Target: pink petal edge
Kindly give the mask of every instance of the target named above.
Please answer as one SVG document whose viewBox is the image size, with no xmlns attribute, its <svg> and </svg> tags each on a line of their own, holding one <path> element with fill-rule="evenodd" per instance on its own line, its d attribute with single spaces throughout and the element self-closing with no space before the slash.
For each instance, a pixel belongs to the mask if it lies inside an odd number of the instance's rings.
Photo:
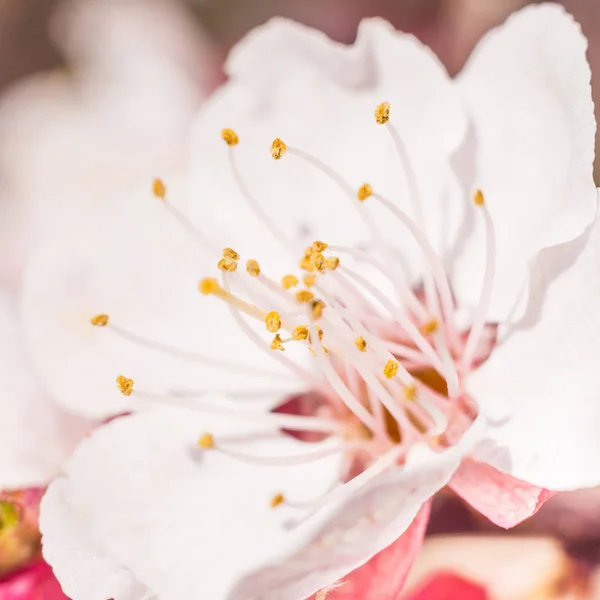
<svg viewBox="0 0 600 600">
<path fill-rule="evenodd" d="M 449 486 L 470 505 L 485 516 L 496 525 L 507 529 L 513 527 L 536 513 L 539 509 L 554 493 L 546 489 L 537 487 L 496 470 L 493 466 L 467 458 L 463 462 L 450 481 Z"/>
<path fill-rule="evenodd" d="M 426 502 L 422 507 L 405 533 L 389 546 L 374 556 L 367 562 L 350 573 L 338 586 L 334 586 L 326 596 L 327 600 L 397 600 L 404 584 L 409 571 L 421 547 L 429 518 L 430 510 L 430 502 Z M 314 595 L 310 600 L 316 600 Z"/>
<path fill-rule="evenodd" d="M 49 565 L 43 561 L 39 561 L 32 566 L 13 575 L 6 579 L 0 581 L 0 600 L 69 600 L 64 594 Z"/>
</svg>

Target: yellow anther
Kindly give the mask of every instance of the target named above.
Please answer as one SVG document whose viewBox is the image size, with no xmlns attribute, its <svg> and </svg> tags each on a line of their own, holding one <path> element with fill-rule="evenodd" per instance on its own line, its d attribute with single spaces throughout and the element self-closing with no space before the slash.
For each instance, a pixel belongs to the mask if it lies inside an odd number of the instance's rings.
<svg viewBox="0 0 600 600">
<path fill-rule="evenodd" d="M 238 144 L 239 140 L 238 136 L 233 129 L 226 128 L 221 131 L 221 136 L 228 146 L 234 146 Z"/>
<path fill-rule="evenodd" d="M 390 104 L 387 102 L 381 102 L 376 108 L 374 112 L 375 117 L 377 124 L 381 125 L 387 123 L 390 117 Z"/>
<path fill-rule="evenodd" d="M 123 395 L 128 396 L 132 395 L 133 389 L 134 381 L 122 375 L 119 375 L 116 380 L 117 386 L 119 390 Z"/>
<path fill-rule="evenodd" d="M 107 326 L 109 322 L 109 316 L 106 314 L 98 314 L 90 319 L 90 323 L 94 326 L 101 327 Z"/>
<path fill-rule="evenodd" d="M 271 343 L 270 346 L 272 350 L 276 350 L 285 351 L 285 346 L 284 348 L 282 337 L 278 334 L 276 334 Z"/>
<path fill-rule="evenodd" d="M 340 263 L 340 259 L 337 257 L 327 257 L 325 261 L 325 268 L 329 270 L 333 271 L 337 269 Z"/>
<path fill-rule="evenodd" d="M 321 346 L 322 353 L 327 357 L 329 356 L 329 352 L 326 346 Z M 313 347 L 309 347 L 309 351 L 310 351 L 312 355 L 316 357 L 316 352 L 314 348 Z"/>
<path fill-rule="evenodd" d="M 223 258 L 219 260 L 218 265 L 219 270 L 230 272 L 236 272 L 238 264 L 237 260 L 229 258 Z"/>
<path fill-rule="evenodd" d="M 270 151 L 273 159 L 278 160 L 282 158 L 287 152 L 287 147 L 285 143 L 279 138 L 275 138 L 271 146 Z"/>
<path fill-rule="evenodd" d="M 323 310 L 326 306 L 324 302 L 319 299 L 317 299 L 312 302 L 311 308 L 312 312 L 312 316 L 314 320 L 318 320 L 322 315 Z"/>
<path fill-rule="evenodd" d="M 197 446 L 202 449 L 213 449 L 215 446 L 214 436 L 210 433 L 205 433 L 200 436 L 197 442 Z"/>
<path fill-rule="evenodd" d="M 299 267 L 304 270 L 309 272 L 313 272 L 317 270 L 316 266 L 314 265 L 312 261 L 312 257 L 304 257 L 300 260 L 299 265 Z"/>
<path fill-rule="evenodd" d="M 383 369 L 383 373 L 387 379 L 391 379 L 397 374 L 399 366 L 398 362 L 393 359 L 388 360 Z"/>
<path fill-rule="evenodd" d="M 309 338 L 309 331 L 307 327 L 305 326 L 297 326 L 292 332 L 292 336 L 293 340 L 297 341 L 306 340 Z"/>
<path fill-rule="evenodd" d="M 283 494 L 279 493 L 274 495 L 271 499 L 270 504 L 271 508 L 275 509 L 277 507 L 285 502 L 285 498 Z"/>
<path fill-rule="evenodd" d="M 322 341 L 323 337 L 324 337 L 324 333 L 321 327 L 317 325 L 316 328 L 318 336 L 320 341 Z"/>
<path fill-rule="evenodd" d="M 223 251 L 223 258 L 228 258 L 237 261 L 240 257 L 238 253 L 234 250 L 230 248 L 226 247 Z"/>
<path fill-rule="evenodd" d="M 416 399 L 417 395 L 417 387 L 414 385 L 410 385 L 412 386 L 407 386 L 404 390 L 404 394 L 406 399 L 409 401 L 413 401 Z"/>
<path fill-rule="evenodd" d="M 152 191 L 154 196 L 160 199 L 165 200 L 167 188 L 163 182 L 160 178 L 156 178 L 153 180 Z"/>
<path fill-rule="evenodd" d="M 318 252 L 314 252 L 309 260 L 318 271 L 324 271 L 325 269 L 325 258 L 322 253 Z"/>
<path fill-rule="evenodd" d="M 473 196 L 473 202 L 478 206 L 483 206 L 485 202 L 484 196 L 481 190 L 477 189 Z"/>
<path fill-rule="evenodd" d="M 303 275 L 302 280 L 305 286 L 309 287 L 313 286 L 316 280 L 316 274 L 312 273 L 307 273 Z"/>
<path fill-rule="evenodd" d="M 223 295 L 226 293 L 224 289 L 218 283 L 217 279 L 213 278 L 205 278 L 199 282 L 198 288 L 201 293 L 205 295 L 212 295 L 210 294 L 219 295 Z"/>
<path fill-rule="evenodd" d="M 358 350 L 362 352 L 366 352 L 367 348 L 367 343 L 362 336 L 360 336 L 356 338 L 354 343 Z"/>
<path fill-rule="evenodd" d="M 361 201 L 365 201 L 365 200 L 373 195 L 373 190 L 371 185 L 367 183 L 361 185 L 358 190 L 357 193 L 357 198 Z"/>
<path fill-rule="evenodd" d="M 305 303 L 309 302 L 314 299 L 314 294 L 308 290 L 300 290 L 296 292 L 295 296 L 297 301 L 301 303 Z"/>
<path fill-rule="evenodd" d="M 289 274 L 287 275 L 286 275 L 281 279 L 281 283 L 284 289 L 289 289 L 297 285 L 298 285 L 299 281 L 297 277 L 293 275 Z"/>
<path fill-rule="evenodd" d="M 250 276 L 257 277 L 260 273 L 260 268 L 259 263 L 255 260 L 251 259 L 247 261 L 246 265 L 246 269 Z"/>
<path fill-rule="evenodd" d="M 267 313 L 265 319 L 266 328 L 270 333 L 276 333 L 280 329 L 281 325 L 281 319 L 279 313 L 276 311 L 272 311 Z"/>
<path fill-rule="evenodd" d="M 438 330 L 439 324 L 438 320 L 434 318 L 421 325 L 420 330 L 423 335 L 430 335 L 434 333 Z"/>
<path fill-rule="evenodd" d="M 328 244 L 324 242 L 320 241 L 314 241 L 312 245 L 312 250 L 316 252 L 322 252 L 328 248 Z"/>
</svg>

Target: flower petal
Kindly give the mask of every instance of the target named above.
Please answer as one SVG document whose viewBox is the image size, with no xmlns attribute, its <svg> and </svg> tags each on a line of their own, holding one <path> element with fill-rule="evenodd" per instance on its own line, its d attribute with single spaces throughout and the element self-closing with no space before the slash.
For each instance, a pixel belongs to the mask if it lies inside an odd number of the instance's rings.
<svg viewBox="0 0 600 600">
<path fill-rule="evenodd" d="M 24 287 L 23 310 L 30 349 L 42 379 L 61 404 L 75 413 L 97 418 L 109 417 L 117 413 L 136 409 L 141 404 L 120 394 L 114 381 L 119 374 L 132 378 L 139 389 L 156 393 L 194 391 L 200 394 L 213 390 L 260 392 L 266 397 L 297 388 L 298 380 L 273 359 L 268 343 L 271 338 L 263 324 L 257 322 L 256 329 L 265 340 L 265 353 L 261 351 L 242 334 L 223 302 L 198 293 L 198 281 L 206 275 L 214 273 L 219 256 L 203 250 L 147 189 L 123 200 L 120 217 L 110 226 L 93 234 L 65 240 L 47 247 L 30 262 Z M 107 327 L 93 327 L 89 320 L 97 314 L 108 314 L 109 322 Z M 168 189 L 178 194 L 176 183 Z"/>
<path fill-rule="evenodd" d="M 421 587 L 407 596 L 407 600 L 453 600 L 459 598 L 462 600 L 489 600 L 489 596 L 484 587 L 477 583 L 453 573 L 452 572 L 442 572 L 432 575 Z"/>
<path fill-rule="evenodd" d="M 401 246 L 411 275 L 416 277 L 423 253 L 408 235 L 397 235 L 403 226 L 374 201 L 359 205 L 355 191 L 366 181 L 384 196 L 412 211 L 403 170 L 390 135 L 374 121 L 374 110 L 383 100 L 391 103 L 391 119 L 409 151 L 423 198 L 430 202 L 424 212 L 434 228 L 446 217 L 446 234 L 449 224 L 446 202 L 441 206 L 444 177 L 432 177 L 432 172 L 445 174 L 448 158 L 462 141 L 466 124 L 458 96 L 445 70 L 431 51 L 411 36 L 395 31 L 390 25 L 378 19 L 362 21 L 355 46 L 344 46 L 327 39 L 321 32 L 277 18 L 252 32 L 234 49 L 226 66 L 231 79 L 205 106 L 196 123 L 194 154 L 200 198 L 220 197 L 208 216 L 227 224 L 227 232 L 242 246 L 252 239 L 252 246 L 241 247 L 244 253 L 255 252 L 258 237 L 275 242 L 261 218 L 244 202 L 228 162 L 228 149 L 234 153 L 239 170 L 248 187 L 288 244 L 299 251 L 308 240 L 323 239 L 341 245 L 368 241 L 372 236 L 363 214 L 368 210 L 390 242 Z M 351 188 L 346 193 L 326 175 L 289 151 L 289 147 L 303 151 L 333 167 Z M 275 163 L 268 152 L 274 137 L 280 137 L 289 146 L 287 155 Z M 239 134 L 239 144 L 229 149 L 219 137 L 223 127 L 231 127 Z M 208 211 L 199 201 L 196 210 Z"/>
<path fill-rule="evenodd" d="M 472 506 L 500 527 L 510 528 L 536 513 L 547 500 L 552 496 L 552 492 L 532 485 L 500 472 L 489 465 L 473 460 L 465 460 L 453 476 L 449 484 L 451 488 Z"/>
<path fill-rule="evenodd" d="M 600 439 L 595 426 L 600 416 L 600 405 L 597 401 L 600 390 L 600 378 L 596 358 L 600 353 L 600 291 L 598 274 L 600 270 L 600 221 L 596 221 L 583 236 L 572 242 L 544 250 L 538 255 L 532 267 L 529 308 L 513 329 L 505 333 L 505 338 L 482 366 L 469 377 L 466 384 L 491 424 L 486 436 L 476 450 L 475 458 L 488 463 L 497 469 L 536 486 L 557 490 L 592 486 L 600 483 L 600 465 L 596 459 L 600 450 Z"/>
<path fill-rule="evenodd" d="M 430 513 L 430 506 L 428 502 L 421 509 L 408 529 L 392 544 L 374 556 L 370 560 L 347 576 L 326 595 L 327 600 L 354 600 L 358 598 L 362 600 L 396 600 L 422 544 Z"/>
<path fill-rule="evenodd" d="M 305 443 L 277 434 L 259 437 L 255 428 L 183 411 L 155 411 L 121 418 L 100 429 L 82 445 L 65 469 L 65 476 L 50 486 L 49 501 L 42 504 L 42 525 L 46 556 L 62 582 L 88 577 L 86 564 L 98 549 L 166 600 L 192 596 L 271 600 L 280 597 L 300 600 L 346 575 L 396 540 L 409 526 L 425 500 L 448 480 L 469 445 L 439 455 L 426 453 L 410 458 L 410 468 L 384 472 L 350 499 L 329 505 L 309 519 L 306 510 L 284 504 L 275 511 L 268 506 L 274 494 L 281 492 L 293 503 L 315 498 L 328 489 L 339 474 L 340 456 L 332 456 L 299 466 L 278 467 L 246 464 L 214 450 L 205 455 L 193 449 L 192 444 L 204 430 L 213 432 L 219 444 L 220 436 L 239 439 L 235 450 L 280 457 L 306 451 Z M 62 514 L 70 519 L 70 531 L 78 533 L 81 550 L 78 563 L 62 548 L 61 529 L 56 524 Z M 75 600 L 86 596 L 64 585 Z M 321 444 L 336 442 L 331 438 Z"/>
<path fill-rule="evenodd" d="M 59 584 L 55 578 L 50 567 L 42 561 L 39 562 L 23 571 L 19 572 L 8 578 L 0 581 L 0 597 L 4 600 L 69 600 L 63 593 Z"/>
<path fill-rule="evenodd" d="M 0 386 L 3 391 L 0 403 L 0 489 L 16 489 L 46 484 L 59 470 L 62 463 L 91 426 L 91 422 L 70 415 L 43 392 L 36 379 L 22 345 L 21 325 L 15 304 L 8 296 L 0 293 Z"/>
<path fill-rule="evenodd" d="M 475 139 L 475 168 L 474 185 L 483 190 L 497 234 L 496 276 L 492 304 L 488 315 L 490 321 L 506 319 L 526 286 L 528 262 L 539 249 L 573 239 L 583 232 L 595 214 L 596 200 L 593 176 L 595 122 L 590 83 L 590 69 L 585 56 L 587 43 L 579 27 L 559 4 L 546 3 L 539 6 L 531 6 L 511 16 L 506 23 L 486 35 L 478 45 L 457 82 L 472 119 Z M 475 305 L 480 293 L 484 256 L 483 225 L 478 223 L 477 235 L 468 236 L 463 252 L 454 266 L 454 285 L 460 304 Z"/>
</svg>

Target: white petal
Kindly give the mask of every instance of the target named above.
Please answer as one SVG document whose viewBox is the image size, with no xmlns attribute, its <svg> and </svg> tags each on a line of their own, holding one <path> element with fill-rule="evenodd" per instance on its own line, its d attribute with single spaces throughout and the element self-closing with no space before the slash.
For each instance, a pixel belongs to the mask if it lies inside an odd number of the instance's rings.
<svg viewBox="0 0 600 600">
<path fill-rule="evenodd" d="M 5 294 L 0 294 L 0 385 L 2 396 L 0 402 L 0 490 L 39 486 L 43 486 L 58 473 L 61 465 L 90 427 L 90 423 L 67 413 L 43 392 L 37 381 L 22 346 L 22 336 L 19 319 L 13 302 Z"/>
<path fill-rule="evenodd" d="M 585 235 L 572 242 L 541 251 L 532 267 L 529 308 L 522 320 L 509 332 L 506 341 L 496 348 L 486 363 L 469 378 L 468 387 L 492 423 L 488 438 L 478 450 L 476 457 L 517 478 L 541 487 L 556 490 L 592 486 L 600 483 L 600 466 L 597 460 L 600 448 L 597 424 L 600 417 L 600 375 L 597 359 L 600 354 L 600 223 L 596 222 Z"/>
<path fill-rule="evenodd" d="M 507 317 L 521 293 L 526 291 L 527 265 L 532 256 L 542 248 L 570 240 L 582 233 L 594 217 L 596 200 L 592 174 L 594 154 L 595 121 L 590 82 L 590 69 L 585 56 L 587 43 L 579 27 L 560 5 L 545 4 L 527 8 L 509 18 L 506 23 L 485 36 L 476 49 L 457 82 L 471 116 L 474 129 L 475 175 L 468 193 L 472 193 L 475 185 L 483 190 L 497 232 L 497 265 L 493 299 L 489 314 L 490 320 L 501 320 Z M 485 253 L 481 222 L 477 223 L 477 235 L 468 237 L 461 257 L 454 267 L 454 285 L 460 303 L 475 305 L 479 296 Z"/>
<path fill-rule="evenodd" d="M 202 250 L 148 189 L 122 202 L 120 217 L 115 224 L 88 235 L 57 243 L 45 249 L 30 264 L 25 283 L 23 306 L 29 344 L 37 367 L 45 383 L 61 404 L 76 413 L 93 417 L 106 417 L 138 406 L 132 399 L 121 396 L 114 379 L 121 374 L 133 379 L 138 388 L 148 392 L 206 391 L 212 389 L 269 393 L 297 389 L 298 381 L 274 359 L 268 346 L 271 336 L 262 323 L 256 323 L 265 346 L 265 353 L 250 342 L 236 326 L 224 304 L 217 299 L 198 293 L 198 282 L 207 275 L 217 273 L 218 256 Z M 161 352 L 125 338 L 114 330 L 113 326 L 169 347 L 173 352 Z M 98 314 L 109 314 L 109 327 L 92 327 L 89 319 Z M 176 350 L 193 356 L 175 355 Z M 170 186 L 175 196 L 177 186 Z"/>
<path fill-rule="evenodd" d="M 322 33 L 278 18 L 255 30 L 233 50 L 227 66 L 231 80 L 207 104 L 197 120 L 194 157 L 200 198 L 220 198 L 212 210 L 244 253 L 257 252 L 258 237 L 269 239 L 269 233 L 244 202 L 230 170 L 226 146 L 220 138 L 221 128 L 232 127 L 241 140 L 234 150 L 244 180 L 285 239 L 300 249 L 306 240 L 323 239 L 331 243 L 344 244 L 369 241 L 372 233 L 356 209 L 374 214 L 378 224 L 390 241 L 400 245 L 414 276 L 422 255 L 400 224 L 374 202 L 359 206 L 353 190 L 351 197 L 313 166 L 290 154 L 275 162 L 268 151 L 274 138 L 281 137 L 288 146 L 304 151 L 333 167 L 355 191 L 366 181 L 384 196 L 412 211 L 402 167 L 388 132 L 374 121 L 374 108 L 383 101 L 391 103 L 392 119 L 412 157 L 423 198 L 427 200 L 426 217 L 433 228 L 447 216 L 446 203 L 441 207 L 448 159 L 462 140 L 466 124 L 458 96 L 445 71 L 432 52 L 413 37 L 393 30 L 390 25 L 377 19 L 362 22 L 356 44 L 350 48 L 330 41 Z"/>
<path fill-rule="evenodd" d="M 203 454 L 192 447 L 199 434 L 209 429 L 224 446 L 226 441 L 218 436 L 248 436 L 236 447 L 258 455 L 286 456 L 307 450 L 307 444 L 273 434 L 262 439 L 250 436 L 253 430 L 244 425 L 233 430 L 231 424 L 179 411 L 158 411 L 125 417 L 104 427 L 83 444 L 67 466 L 65 477 L 52 485 L 49 494 L 56 498 L 55 488 L 60 485 L 62 508 L 50 503 L 42 505 L 45 552 L 61 581 L 71 578 L 76 571 L 86 579 L 89 554 L 98 548 L 125 568 L 163 600 L 174 600 L 186 597 L 272 600 L 283 597 L 290 600 L 301 600 L 356 568 L 404 532 L 424 500 L 446 483 L 468 445 L 434 457 L 415 457 L 407 471 L 393 470 L 373 480 L 369 486 L 341 506 L 329 506 L 309 520 L 290 528 L 291 523 L 307 515 L 304 511 L 284 505 L 273 511 L 268 504 L 274 493 L 282 492 L 291 501 L 306 501 L 328 490 L 338 476 L 339 456 L 334 456 L 296 467 L 269 467 L 244 464 L 214 451 Z M 61 551 L 61 532 L 48 528 L 63 512 L 71 518 L 70 530 L 79 532 L 89 549 L 79 554 L 79 562 Z M 74 600 L 85 598 L 72 593 Z"/>
</svg>

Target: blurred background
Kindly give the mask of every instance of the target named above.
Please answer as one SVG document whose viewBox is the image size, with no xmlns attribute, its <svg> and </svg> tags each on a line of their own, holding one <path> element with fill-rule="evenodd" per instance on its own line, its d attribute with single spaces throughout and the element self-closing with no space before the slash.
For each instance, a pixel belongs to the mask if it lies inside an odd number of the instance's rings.
<svg viewBox="0 0 600 600">
<path fill-rule="evenodd" d="M 99 222 L 102 218 L 101 206 L 113 187 L 142 172 L 153 174 L 157 165 L 180 166 L 193 113 L 223 78 L 222 63 L 232 45 L 254 27 L 276 15 L 286 16 L 320 29 L 338 41 L 352 43 L 361 18 L 381 15 L 402 31 L 411 32 L 432 48 L 452 75 L 458 73 L 477 41 L 486 31 L 529 2 L 515 0 L 0 0 L 0 256 L 0 284 L 16 285 L 32 240 L 62 233 L 78 221 L 73 216 L 82 210 Z M 497 591 L 488 597 L 507 599 L 593 598 L 588 576 L 600 561 L 600 490 L 556 496 L 533 518 L 509 534 L 504 534 L 448 492 L 439 494 L 433 509 L 429 535 L 461 534 L 423 553 L 416 571 L 421 577 L 430 570 L 462 570 L 471 578 L 484 580 Z M 600 0 L 565 0 L 562 4 L 577 18 L 588 38 L 596 104 L 600 107 Z M 472 533 L 500 536 L 510 544 L 497 546 L 486 537 L 472 543 Z M 415 597 L 461 600 L 471 595 L 424 595 Z M 66 209 L 55 224 L 49 216 L 60 202 Z M 535 555 L 537 565 L 513 575 L 520 564 L 530 565 Z M 29 217 L 20 214 L 23 206 Z"/>
</svg>

